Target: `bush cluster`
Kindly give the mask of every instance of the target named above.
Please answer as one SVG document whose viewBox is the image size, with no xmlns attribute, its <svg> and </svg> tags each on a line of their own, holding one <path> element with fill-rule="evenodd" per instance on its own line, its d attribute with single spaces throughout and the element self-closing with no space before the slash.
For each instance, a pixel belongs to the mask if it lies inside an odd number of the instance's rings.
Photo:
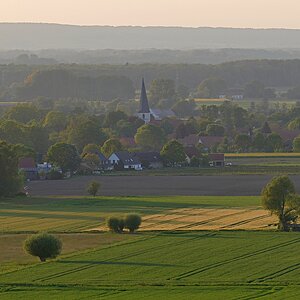
<svg viewBox="0 0 300 300">
<path fill-rule="evenodd" d="M 109 217 L 107 220 L 107 225 L 110 230 L 116 233 L 122 233 L 124 229 L 124 228 L 128 229 L 130 233 L 132 233 L 138 229 L 140 227 L 142 220 L 141 216 L 140 216 L 136 214 L 129 214 L 124 217 Z"/>
</svg>

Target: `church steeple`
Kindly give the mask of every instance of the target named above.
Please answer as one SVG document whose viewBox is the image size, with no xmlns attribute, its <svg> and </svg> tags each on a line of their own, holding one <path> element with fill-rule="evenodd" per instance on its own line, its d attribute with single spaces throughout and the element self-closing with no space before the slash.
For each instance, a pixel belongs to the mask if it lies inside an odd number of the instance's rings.
<svg viewBox="0 0 300 300">
<path fill-rule="evenodd" d="M 146 113 L 150 113 L 149 105 L 148 101 L 147 94 L 144 81 L 144 77 L 142 80 L 142 85 L 140 99 L 140 108 L 139 113 L 145 114 Z"/>
</svg>

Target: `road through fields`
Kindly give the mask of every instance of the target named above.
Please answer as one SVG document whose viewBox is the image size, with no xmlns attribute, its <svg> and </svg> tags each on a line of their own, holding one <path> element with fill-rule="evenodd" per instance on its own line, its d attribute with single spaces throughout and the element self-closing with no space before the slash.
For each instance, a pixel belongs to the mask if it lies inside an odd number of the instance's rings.
<svg viewBox="0 0 300 300">
<path fill-rule="evenodd" d="M 101 189 L 100 194 L 107 196 L 129 196 L 152 195 L 203 195 L 220 196 L 224 195 L 241 196 L 252 196 L 259 195 L 265 184 L 273 177 L 268 175 L 240 175 L 212 176 L 140 176 L 87 176 L 75 177 L 71 179 L 48 181 L 33 181 L 28 183 L 30 195 L 41 196 L 48 196 L 52 195 L 61 196 L 78 196 L 87 195 L 86 190 L 86 186 L 90 181 L 95 180 L 101 182 Z M 300 175 L 290 176 L 294 183 L 299 193 L 300 190 Z"/>
</svg>

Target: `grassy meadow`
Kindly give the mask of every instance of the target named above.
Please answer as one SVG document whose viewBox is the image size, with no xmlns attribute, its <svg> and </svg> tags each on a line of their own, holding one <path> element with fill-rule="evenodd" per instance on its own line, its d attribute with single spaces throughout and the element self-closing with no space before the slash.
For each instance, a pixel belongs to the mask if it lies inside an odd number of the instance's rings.
<svg viewBox="0 0 300 300">
<path fill-rule="evenodd" d="M 0 299 L 113 299 L 258 299 L 297 299 L 300 295 L 300 253 L 296 250 L 300 245 L 300 233 L 281 233 L 270 230 L 264 231 L 235 230 L 193 231 L 141 231 L 134 234 L 114 234 L 106 232 L 91 232 L 87 230 L 104 223 L 106 217 L 110 215 L 120 215 L 131 212 L 137 212 L 146 218 L 152 215 L 167 215 L 179 209 L 208 209 L 212 211 L 237 208 L 253 210 L 260 207 L 260 198 L 251 196 L 237 197 L 226 196 L 126 197 L 81 197 L 21 198 L 0 200 Z M 39 231 L 48 231 L 57 235 L 63 242 L 63 253 L 56 259 L 41 264 L 38 259 L 23 253 L 22 246 L 24 240 L 29 234 Z"/>
</svg>

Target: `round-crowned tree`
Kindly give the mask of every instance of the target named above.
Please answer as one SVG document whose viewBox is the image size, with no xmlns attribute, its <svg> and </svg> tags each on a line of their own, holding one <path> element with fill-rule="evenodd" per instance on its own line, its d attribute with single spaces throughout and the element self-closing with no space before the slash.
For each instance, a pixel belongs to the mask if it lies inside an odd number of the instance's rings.
<svg viewBox="0 0 300 300">
<path fill-rule="evenodd" d="M 88 185 L 87 188 L 87 192 L 91 195 L 95 197 L 97 194 L 101 186 L 100 182 L 95 181 L 91 181 Z"/>
<path fill-rule="evenodd" d="M 119 230 L 119 219 L 116 217 L 109 217 L 106 222 L 107 226 L 110 230 L 114 232 L 118 232 Z"/>
<path fill-rule="evenodd" d="M 29 254 L 33 256 L 39 257 L 40 261 L 43 262 L 50 258 L 55 258 L 61 253 L 62 247 L 62 242 L 56 237 L 52 235 L 45 233 L 41 233 L 39 234 L 33 235 L 27 238 L 24 243 L 24 250 Z"/>
<path fill-rule="evenodd" d="M 125 223 L 123 218 L 113 217 L 109 217 L 106 222 L 107 223 L 107 227 L 112 231 L 118 233 L 122 233 L 124 228 Z"/>
<path fill-rule="evenodd" d="M 138 229 L 140 227 L 142 220 L 141 216 L 140 216 L 136 214 L 127 214 L 124 220 L 125 229 L 126 228 L 128 229 L 130 233 L 132 233 Z"/>
</svg>

